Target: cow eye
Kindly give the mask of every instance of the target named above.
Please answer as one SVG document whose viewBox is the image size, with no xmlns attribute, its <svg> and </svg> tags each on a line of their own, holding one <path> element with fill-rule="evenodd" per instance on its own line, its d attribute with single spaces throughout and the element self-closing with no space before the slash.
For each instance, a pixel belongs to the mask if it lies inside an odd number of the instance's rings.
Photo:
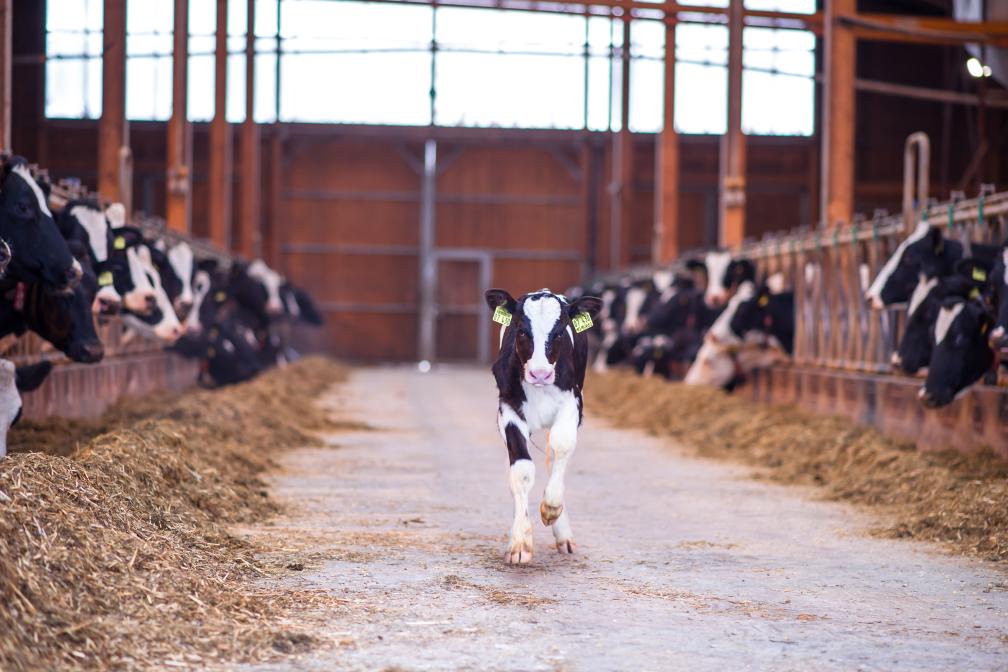
<svg viewBox="0 0 1008 672">
<path fill-rule="evenodd" d="M 520 329 L 518 333 L 519 337 L 527 339 L 531 339 L 531 335 L 527 330 L 523 329 Z"/>
</svg>

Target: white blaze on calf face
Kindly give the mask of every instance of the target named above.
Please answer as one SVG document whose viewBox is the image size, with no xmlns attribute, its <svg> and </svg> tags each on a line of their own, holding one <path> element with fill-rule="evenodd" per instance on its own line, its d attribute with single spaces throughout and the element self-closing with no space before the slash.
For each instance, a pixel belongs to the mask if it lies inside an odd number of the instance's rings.
<svg viewBox="0 0 1008 672">
<path fill-rule="evenodd" d="M 44 193 L 31 175 L 26 165 L 22 164 L 17 164 L 11 171 L 17 175 L 28 184 L 34 193 L 37 199 L 39 208 L 42 213 L 51 218 L 52 214 L 48 207 Z"/>
<path fill-rule="evenodd" d="M 154 298 L 154 288 L 145 270 L 144 265 L 138 255 L 136 247 L 131 247 L 126 250 L 129 272 L 134 287 L 123 296 L 123 303 L 127 310 L 139 314 L 149 313 L 150 307 L 148 300 Z"/>
<path fill-rule="evenodd" d="M 626 307 L 626 312 L 622 326 L 624 331 L 628 333 L 635 333 L 639 331 L 643 328 L 641 310 L 647 297 L 647 291 L 639 287 L 632 287 L 627 290 L 625 301 Z"/>
<path fill-rule="evenodd" d="M 896 270 L 901 262 L 906 249 L 912 244 L 926 237 L 930 228 L 927 223 L 921 222 L 910 236 L 901 243 L 884 265 L 866 293 L 866 299 L 871 301 L 873 307 L 880 310 L 885 307 L 881 297 L 882 291 L 889 279 Z"/>
<path fill-rule="evenodd" d="M 731 252 L 710 252 L 705 255 L 705 264 L 707 271 L 707 286 L 704 297 L 706 303 L 710 306 L 716 306 L 723 305 L 728 299 L 728 288 L 724 286 L 724 277 L 731 260 Z"/>
<path fill-rule="evenodd" d="M 911 297 L 907 313 L 908 316 L 912 316 L 923 303 L 929 294 L 938 284 L 938 278 L 927 279 L 924 274 L 920 274 L 919 281 Z"/>
<path fill-rule="evenodd" d="M 754 297 L 756 293 L 755 285 L 750 280 L 741 284 L 736 292 L 729 301 L 728 305 L 710 328 L 705 340 L 709 339 L 722 344 L 730 344 L 739 342 L 740 338 L 731 330 L 730 324 L 740 304 Z"/>
<path fill-rule="evenodd" d="M 161 320 L 153 326 L 154 335 L 161 340 L 173 343 L 181 334 L 181 325 L 168 296 L 161 286 L 160 276 L 155 267 L 149 249 L 145 244 L 137 247 L 137 256 L 143 264 L 145 273 L 148 277 L 150 284 L 153 289 L 156 304 L 162 315 Z"/>
<path fill-rule="evenodd" d="M 555 365 L 548 360 L 546 351 L 548 340 L 553 329 L 561 315 L 562 305 L 558 297 L 548 294 L 538 296 L 531 296 L 524 301 L 523 312 L 529 323 L 533 344 L 533 351 L 531 356 L 525 364 L 524 375 L 526 382 L 534 384 L 548 384 L 553 382 Z"/>
<path fill-rule="evenodd" d="M 89 243 L 97 262 L 101 263 L 108 259 L 108 222 L 102 212 L 83 205 L 78 205 L 71 209 L 70 213 L 82 226 L 88 234 Z"/>
<path fill-rule="evenodd" d="M 186 242 L 180 242 L 168 250 L 166 254 L 173 271 L 182 282 L 182 290 L 176 300 L 181 304 L 192 305 L 194 298 L 192 284 L 194 257 L 192 249 Z"/>
<path fill-rule="evenodd" d="M 670 270 L 665 271 L 656 271 L 653 275 L 653 280 L 656 290 L 660 292 L 663 292 L 670 288 L 674 280 L 674 273 Z"/>
<path fill-rule="evenodd" d="M 202 329 L 199 316 L 202 305 L 208 294 L 211 286 L 211 279 L 209 273 L 201 270 L 194 273 L 193 284 L 193 304 L 189 314 L 186 319 L 185 324 L 186 331 L 194 334 L 199 333 Z"/>
<path fill-rule="evenodd" d="M 121 203 L 112 203 L 106 208 L 105 215 L 111 228 L 118 228 L 126 225 L 126 213 L 125 206 Z"/>
<path fill-rule="evenodd" d="M 965 302 L 960 302 L 951 307 L 943 307 L 940 311 L 935 324 L 935 333 L 936 343 L 941 344 L 946 338 L 951 327 L 965 306 Z"/>
<path fill-rule="evenodd" d="M 256 260 L 250 264 L 247 271 L 249 276 L 261 282 L 265 288 L 267 293 L 267 299 L 266 308 L 267 312 L 274 314 L 279 314 L 283 312 L 283 305 L 280 298 L 280 287 L 282 283 L 282 279 L 280 275 L 270 268 L 261 260 Z"/>
</svg>

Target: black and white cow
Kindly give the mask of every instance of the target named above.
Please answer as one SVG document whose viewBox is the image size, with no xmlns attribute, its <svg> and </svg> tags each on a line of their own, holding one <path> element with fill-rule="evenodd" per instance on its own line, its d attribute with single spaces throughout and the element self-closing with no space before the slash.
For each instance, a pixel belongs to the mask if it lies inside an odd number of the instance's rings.
<svg viewBox="0 0 1008 672">
<path fill-rule="evenodd" d="M 983 377 L 995 364 L 995 354 L 989 343 L 990 333 L 994 320 L 980 299 L 964 299 L 958 295 L 946 299 L 939 310 L 934 327 L 934 345 L 925 383 L 919 391 L 919 397 L 922 404 L 929 408 L 937 408 L 950 403 Z"/>
<path fill-rule="evenodd" d="M 0 239 L 4 240 L 13 253 L 7 269 L 7 279 L 17 282 L 39 282 L 58 290 L 69 292 L 80 279 L 82 271 L 79 264 L 73 257 L 53 218 L 44 194 L 30 173 L 25 158 L 14 156 L 4 164 L 2 182 L 0 186 Z"/>
<path fill-rule="evenodd" d="M 940 227 L 934 227 L 922 222 L 897 248 L 885 263 L 866 292 L 865 297 L 875 309 L 880 310 L 886 307 L 907 302 L 917 286 L 931 279 L 952 275 L 957 263 L 967 256 L 965 247 L 961 242 L 945 238 Z M 968 255 L 990 265 L 994 263 L 997 250 L 995 246 L 971 243 Z"/>
<path fill-rule="evenodd" d="M 733 259 L 731 253 L 727 251 L 712 251 L 705 254 L 702 262 L 695 260 L 687 261 L 687 268 L 698 274 L 703 278 L 705 287 L 705 301 L 710 308 L 720 308 L 726 305 L 730 299 L 742 284 L 746 282 L 755 282 L 756 276 L 755 266 L 749 260 L 741 259 Z"/>
<path fill-rule="evenodd" d="M 41 385 L 52 370 L 52 362 L 44 360 L 37 363 L 16 368 L 10 360 L 0 359 L 0 459 L 5 458 L 7 451 L 7 438 L 10 428 L 17 423 L 21 416 L 22 410 L 22 402 L 21 393 L 34 391 Z"/>
<path fill-rule="evenodd" d="M 575 543 L 564 502 L 564 477 L 568 463 L 575 449 L 583 411 L 582 395 L 588 356 L 588 341 L 584 330 L 602 307 L 601 299 L 585 295 L 571 301 L 546 289 L 514 298 L 504 290 L 490 289 L 485 296 L 488 305 L 499 321 L 508 323 L 502 328 L 500 352 L 492 367 L 498 390 L 498 427 L 507 447 L 510 465 L 510 485 L 514 503 L 514 515 L 506 559 L 510 564 L 530 563 L 533 553 L 532 529 L 528 514 L 528 496 L 534 484 L 535 468 L 528 451 L 529 434 L 540 429 L 547 429 L 554 460 L 540 508 L 542 522 L 552 528 L 559 553 L 574 553 Z"/>
<path fill-rule="evenodd" d="M 991 298 L 995 313 L 995 322 L 990 334 L 990 342 L 992 347 L 998 354 L 1000 360 L 1003 365 L 1008 365 L 1008 242 L 999 251 L 990 275 Z"/>
<path fill-rule="evenodd" d="M 124 296 L 123 320 L 128 327 L 141 334 L 152 337 L 169 344 L 173 343 L 183 334 L 184 330 L 171 301 L 161 285 L 161 276 L 154 263 L 151 249 L 145 244 L 141 243 L 127 247 L 126 252 L 134 289 Z M 146 312 L 136 312 L 130 308 L 130 294 L 138 294 L 153 300 L 153 308 Z M 149 299 L 144 305 L 150 309 Z"/>
</svg>

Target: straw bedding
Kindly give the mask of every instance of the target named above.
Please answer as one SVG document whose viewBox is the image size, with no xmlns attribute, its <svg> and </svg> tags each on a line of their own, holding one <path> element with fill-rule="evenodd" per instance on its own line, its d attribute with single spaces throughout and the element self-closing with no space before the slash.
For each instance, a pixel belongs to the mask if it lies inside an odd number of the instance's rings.
<svg viewBox="0 0 1008 672">
<path fill-rule="evenodd" d="M 781 483 L 817 486 L 826 499 L 847 501 L 872 508 L 882 522 L 875 532 L 881 535 L 939 542 L 952 551 L 999 562 L 1008 562 L 1008 464 L 988 449 L 966 454 L 956 451 L 918 452 L 912 444 L 887 437 L 873 429 L 859 426 L 845 419 L 817 416 L 789 407 L 765 406 L 712 389 L 692 387 L 617 371 L 587 382 L 586 408 L 624 426 L 643 428 L 654 434 L 677 438 L 702 456 L 740 461 L 760 467 L 759 476 Z"/>
<path fill-rule="evenodd" d="M 267 374 L 247 384 L 217 391 L 201 391 L 120 405 L 98 421 L 47 421 L 13 429 L 9 442 L 14 453 L 0 463 L 0 669 L 109 669 L 185 665 L 197 667 L 217 661 L 259 660 L 311 646 L 312 637 L 284 623 L 287 613 L 325 598 L 309 593 L 270 591 L 251 581 L 274 570 L 257 564 L 255 548 L 226 533 L 227 524 L 259 519 L 277 510 L 259 477 L 274 451 L 318 442 L 312 431 L 330 428 L 324 411 L 313 400 L 327 387 L 346 378 L 346 370 L 330 361 L 313 358 Z"/>
</svg>

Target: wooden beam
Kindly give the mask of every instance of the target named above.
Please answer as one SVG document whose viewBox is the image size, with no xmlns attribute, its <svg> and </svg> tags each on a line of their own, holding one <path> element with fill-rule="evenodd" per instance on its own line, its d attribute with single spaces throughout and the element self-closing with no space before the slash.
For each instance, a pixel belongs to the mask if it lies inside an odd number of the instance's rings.
<svg viewBox="0 0 1008 672">
<path fill-rule="evenodd" d="M 210 128 L 209 189 L 209 234 L 212 243 L 222 250 L 230 250 L 232 243 L 232 186 L 233 164 L 233 132 L 227 120 L 227 26 L 228 0 L 217 0 L 215 55 L 215 112 Z"/>
<path fill-rule="evenodd" d="M 255 72 L 255 31 L 255 0 L 247 0 L 246 71 L 246 93 L 245 118 L 241 131 L 242 162 L 241 183 L 241 217 L 239 229 L 238 252 L 250 259 L 261 257 L 260 202 L 260 161 L 259 130 L 254 118 Z"/>
<path fill-rule="evenodd" d="M 167 125 L 167 198 L 166 217 L 167 227 L 171 230 L 186 234 L 191 233 L 191 177 L 192 155 L 192 128 L 187 118 L 188 32 L 189 0 L 174 0 L 174 17 L 172 69 L 172 113 Z"/>
<path fill-rule="evenodd" d="M 13 0 L 0 0 L 0 149 L 10 150 L 12 143 L 11 127 L 12 95 L 11 81 L 12 71 L 12 26 Z"/>
<path fill-rule="evenodd" d="M 679 193 L 679 141 L 675 126 L 674 103 L 675 69 L 675 24 L 666 24 L 665 36 L 663 129 L 658 137 L 656 159 L 655 220 L 654 246 L 652 256 L 655 263 L 674 261 L 681 254 L 678 211 Z"/>
<path fill-rule="evenodd" d="M 821 216 L 825 225 L 831 227 L 842 222 L 850 222 L 854 211 L 854 141 L 856 38 L 850 28 L 844 25 L 843 17 L 853 15 L 856 8 L 856 0 L 833 0 L 827 3 L 824 46 L 825 78 L 823 87 L 822 142 Z"/>
<path fill-rule="evenodd" d="M 738 247 L 745 237 L 746 181 L 745 173 L 746 157 L 745 137 L 742 131 L 743 27 L 743 0 L 730 0 L 729 12 L 727 126 L 726 132 L 721 139 L 719 163 L 720 191 L 719 245 L 726 247 Z"/>
<path fill-rule="evenodd" d="M 129 127 L 125 112 L 126 42 L 126 11 L 127 0 L 104 0 L 102 115 L 99 124 L 98 157 L 98 190 L 104 198 L 114 201 L 122 201 L 126 195 L 122 189 L 123 171 L 121 152 L 129 149 Z"/>
<path fill-rule="evenodd" d="M 1008 46 L 1008 21 L 961 22 L 950 18 L 894 15 L 866 13 L 858 14 L 854 9 L 839 11 L 827 2 L 826 14 L 828 23 L 830 14 L 834 12 L 843 28 L 854 33 L 856 37 L 872 40 L 937 44 L 956 44 L 977 43 L 995 46 Z M 848 4 L 843 0 L 839 3 L 846 8 Z"/>
</svg>

